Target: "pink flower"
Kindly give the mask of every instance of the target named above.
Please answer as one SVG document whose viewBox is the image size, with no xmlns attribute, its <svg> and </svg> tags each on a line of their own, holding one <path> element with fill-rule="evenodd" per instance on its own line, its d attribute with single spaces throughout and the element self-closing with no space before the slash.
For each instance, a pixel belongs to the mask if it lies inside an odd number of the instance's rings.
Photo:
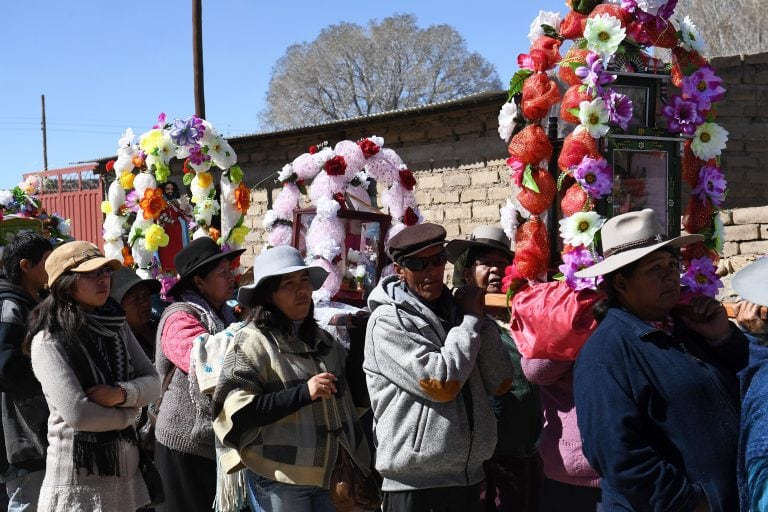
<svg viewBox="0 0 768 512">
<path fill-rule="evenodd" d="M 718 288 L 722 288 L 723 285 L 716 273 L 714 262 L 705 256 L 693 259 L 681 279 L 681 284 L 689 288 L 692 293 L 714 297 L 717 293 Z"/>
<path fill-rule="evenodd" d="M 684 99 L 679 96 L 674 96 L 671 102 L 663 108 L 663 113 L 667 118 L 669 131 L 689 135 L 693 135 L 697 129 L 704 121 L 700 114 L 695 100 Z"/>
<path fill-rule="evenodd" d="M 715 207 L 720 207 L 725 199 L 727 184 L 722 172 L 718 167 L 706 165 L 702 167 L 699 173 L 697 186 L 690 193 L 699 199 L 705 204 L 708 198 Z"/>
<path fill-rule="evenodd" d="M 522 182 L 525 169 L 525 164 L 521 161 L 513 157 L 511 157 L 506 160 L 507 165 L 510 169 L 510 177 L 514 182 L 518 188 L 523 188 Z"/>
<path fill-rule="evenodd" d="M 166 119 L 166 114 L 163 112 L 161 112 L 158 117 L 157 119 L 157 123 L 151 128 L 155 129 L 163 129 L 165 125 Z"/>
<path fill-rule="evenodd" d="M 633 116 L 633 103 L 626 95 L 615 92 L 611 92 L 604 95 L 603 99 L 609 112 L 609 122 L 620 127 L 624 130 L 628 128 Z"/>
<path fill-rule="evenodd" d="M 723 80 L 715 75 L 711 67 L 707 66 L 703 66 L 687 77 L 683 78 L 682 87 L 683 95 L 686 99 L 690 99 L 696 103 L 699 110 L 703 111 L 710 110 L 712 102 L 720 101 L 724 96 L 726 91 L 721 85 Z"/>
<path fill-rule="evenodd" d="M 573 175 L 576 180 L 592 198 L 597 199 L 601 198 L 612 190 L 612 181 L 611 172 L 607 161 L 603 158 L 594 159 L 590 157 L 585 156 L 573 172 Z"/>
</svg>

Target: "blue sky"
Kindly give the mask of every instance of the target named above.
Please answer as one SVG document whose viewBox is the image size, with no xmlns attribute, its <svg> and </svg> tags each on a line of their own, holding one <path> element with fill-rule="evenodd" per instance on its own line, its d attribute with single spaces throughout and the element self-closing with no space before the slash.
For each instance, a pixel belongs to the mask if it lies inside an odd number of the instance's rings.
<svg viewBox="0 0 768 512">
<path fill-rule="evenodd" d="M 150 129 L 160 111 L 171 117 L 186 117 L 194 113 L 191 37 L 191 0 L 134 0 L 128 3 L 99 0 L 10 2 L 3 6 L 3 28 L 0 32 L 0 46 L 4 49 L 0 71 L 0 153 L 2 157 L 0 188 L 14 187 L 24 173 L 43 169 L 40 96 L 45 93 L 48 130 L 48 163 L 50 169 L 114 154 L 118 138 L 128 126 L 138 134 Z M 325 26 L 344 21 L 362 24 L 397 13 L 416 14 L 419 25 L 450 24 L 465 37 L 469 50 L 478 52 L 494 64 L 504 84 L 517 69 L 516 56 L 527 50 L 529 25 L 540 9 L 566 13 L 565 0 L 482 0 L 474 1 L 390 0 L 378 2 L 341 1 L 313 2 L 298 0 L 271 2 L 249 0 L 203 0 L 203 27 L 206 118 L 229 137 L 259 131 L 258 114 L 263 108 L 272 68 L 290 44 L 312 41 Z"/>
</svg>

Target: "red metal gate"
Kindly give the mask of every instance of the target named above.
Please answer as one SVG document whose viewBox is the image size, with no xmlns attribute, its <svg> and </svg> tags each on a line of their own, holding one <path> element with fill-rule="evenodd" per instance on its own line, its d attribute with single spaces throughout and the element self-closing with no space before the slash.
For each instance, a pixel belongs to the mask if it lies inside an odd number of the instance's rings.
<svg viewBox="0 0 768 512">
<path fill-rule="evenodd" d="M 99 165 L 96 163 L 89 163 L 70 167 L 26 174 L 25 178 L 30 175 L 37 175 L 42 179 L 40 198 L 42 205 L 48 213 L 55 213 L 65 219 L 71 219 L 73 239 L 92 242 L 103 249 L 102 230 L 103 215 L 101 211 L 101 203 L 104 196 L 103 192 L 104 188 L 101 175 L 94 172 Z"/>
</svg>

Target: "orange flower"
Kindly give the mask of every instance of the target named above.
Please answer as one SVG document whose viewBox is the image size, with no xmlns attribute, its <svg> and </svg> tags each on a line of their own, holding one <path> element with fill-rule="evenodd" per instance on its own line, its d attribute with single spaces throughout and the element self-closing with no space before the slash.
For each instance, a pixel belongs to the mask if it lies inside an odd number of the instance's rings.
<svg viewBox="0 0 768 512">
<path fill-rule="evenodd" d="M 122 251 L 123 261 L 123 265 L 127 267 L 132 267 L 135 263 L 133 258 L 131 252 L 130 248 L 127 246 L 123 246 Z"/>
<path fill-rule="evenodd" d="M 210 237 L 211 238 L 215 241 L 216 241 L 220 238 L 221 234 L 219 230 L 215 228 L 211 227 L 208 229 L 208 233 Z"/>
<path fill-rule="evenodd" d="M 153 219 L 157 219 L 166 207 L 166 202 L 163 197 L 163 190 L 160 188 L 147 188 L 144 193 L 144 197 L 140 202 L 140 206 L 143 211 L 143 216 L 145 220 Z"/>
<path fill-rule="evenodd" d="M 246 215 L 250 205 L 250 189 L 241 181 L 239 185 L 234 192 L 235 201 L 235 205 L 236 209 L 244 215 Z"/>
</svg>

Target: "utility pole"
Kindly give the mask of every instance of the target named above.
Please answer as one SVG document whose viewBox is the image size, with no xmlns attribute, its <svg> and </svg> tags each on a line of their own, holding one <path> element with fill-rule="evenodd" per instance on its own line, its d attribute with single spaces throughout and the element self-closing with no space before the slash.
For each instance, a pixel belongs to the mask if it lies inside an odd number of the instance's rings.
<svg viewBox="0 0 768 512">
<path fill-rule="evenodd" d="M 193 47 L 194 86 L 195 110 L 195 114 L 201 118 L 205 118 L 204 83 L 203 60 L 202 23 L 202 0 L 192 0 Z"/>
<path fill-rule="evenodd" d="M 44 170 L 48 170 L 47 147 L 47 136 L 46 121 L 45 100 L 45 95 L 41 95 L 42 109 L 42 116 L 41 125 L 43 141 L 43 154 Z"/>
</svg>

